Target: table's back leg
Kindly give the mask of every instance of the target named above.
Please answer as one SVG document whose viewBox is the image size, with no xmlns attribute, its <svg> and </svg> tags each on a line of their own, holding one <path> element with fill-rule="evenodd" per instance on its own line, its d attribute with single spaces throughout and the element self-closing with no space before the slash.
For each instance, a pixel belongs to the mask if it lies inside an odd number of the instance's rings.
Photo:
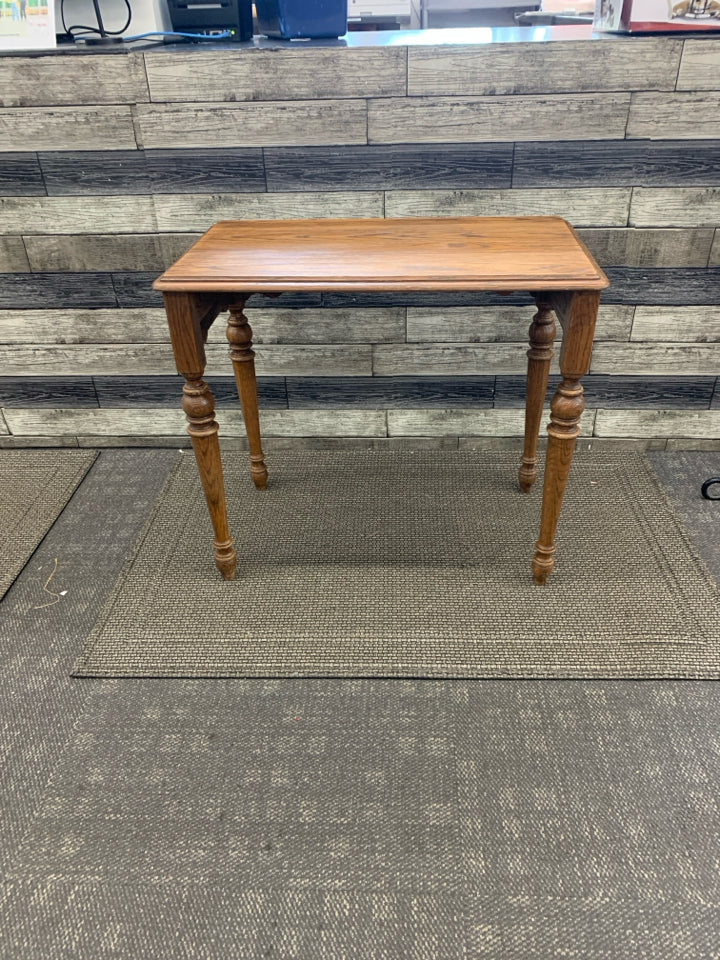
<svg viewBox="0 0 720 960">
<path fill-rule="evenodd" d="M 188 432 L 191 438 L 215 536 L 214 543 L 216 565 L 225 580 L 235 579 L 237 558 L 229 531 L 223 475 L 218 436 L 218 425 L 215 419 L 215 401 L 212 393 L 202 377 L 206 363 L 204 347 L 203 312 L 193 294 L 165 293 L 164 298 L 177 369 L 187 379 L 183 389 L 182 405 L 188 421 Z"/>
<path fill-rule="evenodd" d="M 526 396 L 524 449 L 519 475 L 520 490 L 528 493 L 537 479 L 537 448 L 544 401 L 547 388 L 550 364 L 553 354 L 552 347 L 556 332 L 555 318 L 550 307 L 542 298 L 537 297 L 537 311 L 529 330 L 530 348 L 527 352 L 528 360 Z"/>
<path fill-rule="evenodd" d="M 257 489 L 264 489 L 267 485 L 268 473 L 262 448 L 260 431 L 257 388 L 254 360 L 255 354 L 252 348 L 252 330 L 243 311 L 245 300 L 229 304 L 228 308 L 230 313 L 227 329 L 227 337 L 230 344 L 230 356 L 232 360 L 249 444 L 250 474 Z"/>
<path fill-rule="evenodd" d="M 577 438 L 580 434 L 579 421 L 585 406 L 581 378 L 589 369 L 600 294 L 593 292 L 571 294 L 559 294 L 551 299 L 563 327 L 564 336 L 560 359 L 560 367 L 563 378 L 551 401 L 551 419 L 548 428 L 548 447 L 546 456 L 540 536 L 537 542 L 532 565 L 534 580 L 540 585 L 545 584 L 554 567 L 555 536 L 563 498 Z"/>
</svg>

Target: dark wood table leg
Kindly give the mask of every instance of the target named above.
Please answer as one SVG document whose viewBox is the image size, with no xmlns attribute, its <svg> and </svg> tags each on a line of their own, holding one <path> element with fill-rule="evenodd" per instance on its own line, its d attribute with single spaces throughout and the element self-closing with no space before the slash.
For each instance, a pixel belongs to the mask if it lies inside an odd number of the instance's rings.
<svg viewBox="0 0 720 960">
<path fill-rule="evenodd" d="M 256 488 L 263 489 L 267 486 L 268 474 L 262 449 L 259 419 L 257 385 L 254 360 L 255 354 L 252 348 L 252 330 L 244 312 L 245 300 L 239 300 L 228 305 L 230 315 L 227 328 L 227 337 L 230 344 L 230 356 L 232 360 L 250 449 L 250 473 Z"/>
<path fill-rule="evenodd" d="M 218 425 L 215 419 L 215 401 L 212 393 L 202 377 L 206 363 L 204 340 L 219 308 L 212 298 L 191 294 L 165 292 L 164 297 L 165 305 L 177 369 L 186 380 L 183 390 L 182 406 L 188 421 L 188 426 L 215 536 L 214 540 L 215 562 L 224 580 L 235 579 L 237 558 L 229 531 L 223 475 L 218 436 Z"/>
<path fill-rule="evenodd" d="M 547 389 L 550 364 L 553 354 L 552 346 L 556 335 L 555 318 L 549 305 L 540 297 L 536 297 L 537 311 L 529 330 L 530 348 L 527 352 L 528 362 L 526 395 L 524 450 L 519 475 L 520 490 L 528 493 L 537 478 L 537 448 L 544 401 Z"/>
<path fill-rule="evenodd" d="M 582 292 L 554 295 L 549 299 L 563 327 L 563 341 L 560 358 L 560 367 L 563 378 L 551 402 L 551 419 L 548 428 L 549 437 L 545 468 L 540 536 L 537 542 L 532 565 L 534 579 L 537 584 L 544 585 L 554 568 L 555 536 L 563 498 L 577 438 L 580 433 L 579 422 L 585 406 L 581 377 L 589 371 L 599 300 L 599 292 Z"/>
</svg>

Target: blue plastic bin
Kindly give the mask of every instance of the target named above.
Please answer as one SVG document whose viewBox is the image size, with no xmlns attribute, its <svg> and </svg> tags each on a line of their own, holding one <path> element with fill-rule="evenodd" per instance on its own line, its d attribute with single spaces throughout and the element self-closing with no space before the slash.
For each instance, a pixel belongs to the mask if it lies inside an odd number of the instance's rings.
<svg viewBox="0 0 720 960">
<path fill-rule="evenodd" d="M 284 39 L 313 38 L 336 38 L 345 34 L 347 30 L 347 0 L 255 0 L 255 4 L 260 32 L 270 37 L 278 37 Z"/>
</svg>

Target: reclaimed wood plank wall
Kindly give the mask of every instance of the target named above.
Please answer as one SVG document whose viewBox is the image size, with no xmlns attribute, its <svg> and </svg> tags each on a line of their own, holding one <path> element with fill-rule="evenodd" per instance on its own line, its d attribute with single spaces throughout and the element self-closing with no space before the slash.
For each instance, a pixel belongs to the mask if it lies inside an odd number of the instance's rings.
<svg viewBox="0 0 720 960">
<path fill-rule="evenodd" d="M 186 443 L 176 376 L 159 296 L 150 289 L 153 278 L 218 218 L 560 214 L 574 223 L 613 281 L 603 299 L 583 421 L 584 437 L 603 443 L 720 447 L 720 41 L 715 38 L 644 38 L 464 46 L 146 51 L 0 58 L 0 445 Z M 358 295 L 252 297 L 248 313 L 255 330 L 264 432 L 272 444 L 303 436 L 319 442 L 356 438 L 358 443 L 482 444 L 521 435 L 526 336 L 533 310 L 527 295 Z M 243 431 L 220 321 L 210 333 L 207 374 L 217 397 L 223 436 L 240 437 Z"/>
</svg>

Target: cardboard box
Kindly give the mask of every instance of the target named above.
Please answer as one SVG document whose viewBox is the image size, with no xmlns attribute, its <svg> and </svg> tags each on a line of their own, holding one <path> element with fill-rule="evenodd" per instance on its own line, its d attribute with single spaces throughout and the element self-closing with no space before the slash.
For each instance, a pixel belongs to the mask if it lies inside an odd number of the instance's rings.
<svg viewBox="0 0 720 960">
<path fill-rule="evenodd" d="M 593 27 L 594 31 L 639 33 L 680 31 L 684 32 L 697 31 L 720 31 L 720 0 L 596 0 Z"/>
</svg>

